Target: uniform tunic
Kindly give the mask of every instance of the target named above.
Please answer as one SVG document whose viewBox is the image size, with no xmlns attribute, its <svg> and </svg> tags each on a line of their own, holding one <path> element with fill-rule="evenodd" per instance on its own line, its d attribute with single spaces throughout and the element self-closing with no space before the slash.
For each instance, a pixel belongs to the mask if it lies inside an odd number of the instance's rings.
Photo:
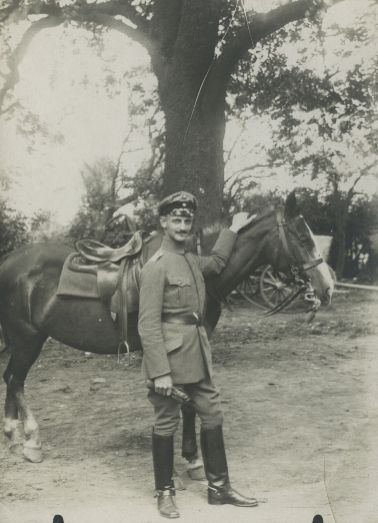
<svg viewBox="0 0 378 523">
<path fill-rule="evenodd" d="M 168 236 L 164 236 L 161 248 L 147 263 L 142 270 L 141 277 L 139 319 L 138 326 L 143 348 L 143 367 L 145 375 L 150 380 L 170 373 L 174 384 L 181 384 L 191 399 L 197 413 L 200 417 L 203 428 L 212 428 L 222 424 L 223 418 L 219 397 L 219 393 L 212 380 L 212 367 L 211 350 L 205 329 L 202 325 L 191 325 L 170 323 L 162 321 L 162 315 L 168 314 L 178 317 L 195 313 L 200 317 L 205 313 L 205 291 L 204 276 L 220 273 L 226 265 L 237 235 L 226 228 L 221 232 L 210 256 L 201 257 L 185 252 L 183 247 L 171 240 Z M 154 433 L 163 436 L 173 435 L 178 427 L 180 416 L 180 404 L 171 397 L 167 397 L 150 390 L 148 397 L 154 408 L 155 414 Z"/>
<path fill-rule="evenodd" d="M 205 311 L 205 291 L 204 276 L 220 273 L 226 265 L 234 245 L 236 234 L 228 229 L 222 230 L 210 256 L 200 257 L 184 251 L 184 247 L 171 240 L 168 236 L 164 236 L 160 250 L 145 264 L 141 274 L 139 322 L 138 326 L 143 348 L 143 368 L 147 378 L 152 379 L 170 373 L 174 384 L 185 384 L 198 382 L 206 377 L 212 377 L 211 349 L 204 326 L 165 323 L 162 319 L 162 315 L 189 315 L 194 313 L 201 317 Z"/>
</svg>

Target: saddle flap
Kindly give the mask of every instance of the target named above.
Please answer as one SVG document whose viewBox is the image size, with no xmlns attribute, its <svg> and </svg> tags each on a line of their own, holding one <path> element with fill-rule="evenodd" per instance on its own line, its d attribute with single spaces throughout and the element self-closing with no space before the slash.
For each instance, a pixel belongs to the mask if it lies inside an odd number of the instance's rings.
<svg viewBox="0 0 378 523">
<path fill-rule="evenodd" d="M 100 298 L 106 301 L 110 299 L 115 292 L 117 287 L 118 279 L 118 275 L 120 270 L 120 266 L 114 263 L 110 262 L 104 262 L 99 264 L 97 268 L 97 285 Z"/>
</svg>

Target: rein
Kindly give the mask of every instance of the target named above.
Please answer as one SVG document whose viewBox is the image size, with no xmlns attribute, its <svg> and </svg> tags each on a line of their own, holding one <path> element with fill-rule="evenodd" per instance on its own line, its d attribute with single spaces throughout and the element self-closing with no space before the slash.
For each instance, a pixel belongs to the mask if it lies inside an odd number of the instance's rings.
<svg viewBox="0 0 378 523">
<path fill-rule="evenodd" d="M 311 284 L 310 279 L 306 274 L 304 279 L 300 277 L 301 273 L 305 273 L 310 270 L 316 267 L 323 262 L 323 258 L 321 257 L 315 259 L 310 262 L 298 262 L 292 255 L 289 249 L 287 238 L 288 232 L 292 232 L 288 227 L 287 223 L 282 214 L 282 210 L 277 210 L 276 215 L 278 234 L 281 243 L 285 253 L 290 261 L 289 265 L 292 276 L 292 282 L 299 288 L 290 294 L 274 307 L 265 313 L 265 316 L 270 316 L 283 310 L 297 298 L 300 294 L 304 293 L 304 301 L 312 305 L 306 312 L 316 312 L 320 306 L 320 300 L 316 298 L 314 290 Z M 299 242 L 303 243 L 296 229 L 295 234 Z"/>
<path fill-rule="evenodd" d="M 292 303 L 300 294 L 304 294 L 304 301 L 310 305 L 309 309 L 305 312 L 310 312 L 314 315 L 320 306 L 321 302 L 315 295 L 315 292 L 311 284 L 310 279 L 305 273 L 310 270 L 315 268 L 323 262 L 323 258 L 319 257 L 306 262 L 298 261 L 292 254 L 289 249 L 289 245 L 287 236 L 290 233 L 295 236 L 299 243 L 304 245 L 297 230 L 293 230 L 289 229 L 288 224 L 284 218 L 282 211 L 279 209 L 275 211 L 279 242 L 282 247 L 285 254 L 289 260 L 289 264 L 291 280 L 297 288 L 290 294 L 284 298 L 281 302 L 271 309 L 265 312 L 263 316 L 270 316 L 282 311 Z M 224 302 L 225 298 L 218 293 L 213 287 L 210 290 L 207 285 L 207 292 L 212 299 L 219 303 Z M 197 254 L 200 254 L 199 245 L 199 238 L 197 238 Z M 274 227 L 268 236 L 274 233 L 276 229 Z"/>
<path fill-rule="evenodd" d="M 324 261 L 322 257 L 317 258 L 309 263 L 303 262 L 304 263 L 299 263 L 294 259 L 289 250 L 287 239 L 287 231 L 290 231 L 287 226 L 287 224 L 282 214 L 281 210 L 277 210 L 276 213 L 277 224 L 279 237 L 282 245 L 287 256 L 291 261 L 290 265 L 290 269 L 293 274 L 295 274 L 301 271 L 305 272 L 312 269 L 316 267 Z M 301 243 L 301 239 L 295 230 L 298 241 Z"/>
</svg>

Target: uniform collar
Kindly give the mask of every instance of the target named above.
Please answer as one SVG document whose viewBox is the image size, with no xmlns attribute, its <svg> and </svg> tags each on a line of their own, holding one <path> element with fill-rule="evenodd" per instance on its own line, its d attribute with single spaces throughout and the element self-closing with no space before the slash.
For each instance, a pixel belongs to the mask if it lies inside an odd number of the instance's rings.
<svg viewBox="0 0 378 523">
<path fill-rule="evenodd" d="M 164 234 L 162 241 L 161 248 L 166 251 L 179 254 L 184 254 L 185 252 L 185 243 L 183 244 L 176 242 L 168 236 Z"/>
</svg>

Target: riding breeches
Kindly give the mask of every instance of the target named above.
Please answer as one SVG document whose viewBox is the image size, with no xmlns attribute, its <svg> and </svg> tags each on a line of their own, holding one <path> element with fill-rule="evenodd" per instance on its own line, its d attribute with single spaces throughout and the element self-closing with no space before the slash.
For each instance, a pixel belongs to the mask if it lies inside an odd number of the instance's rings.
<svg viewBox="0 0 378 523">
<path fill-rule="evenodd" d="M 195 409 L 201 420 L 201 426 L 205 429 L 210 429 L 223 424 L 223 416 L 220 403 L 219 392 L 209 377 L 196 383 L 188 384 L 179 386 L 190 396 Z M 153 390 L 148 391 L 148 399 L 153 405 L 155 414 L 154 433 L 163 436 L 169 436 L 174 434 L 179 424 L 181 406 L 179 402 L 168 396 L 163 396 L 157 393 Z"/>
</svg>

